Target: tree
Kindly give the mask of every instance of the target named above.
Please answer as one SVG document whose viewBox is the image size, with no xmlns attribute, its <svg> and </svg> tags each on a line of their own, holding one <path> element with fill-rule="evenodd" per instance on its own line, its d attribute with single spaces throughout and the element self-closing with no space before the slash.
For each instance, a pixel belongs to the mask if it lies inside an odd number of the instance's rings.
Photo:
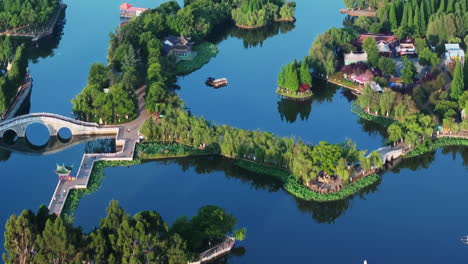
<svg viewBox="0 0 468 264">
<path fill-rule="evenodd" d="M 416 68 L 413 62 L 407 58 L 406 57 L 402 57 L 403 63 L 404 61 L 404 66 L 402 70 L 402 78 L 404 83 L 408 85 L 413 83 L 414 77 L 416 73 Z"/>
<path fill-rule="evenodd" d="M 12 215 L 8 220 L 5 226 L 5 249 L 7 253 L 2 254 L 5 264 L 28 264 L 32 262 L 32 257 L 31 253 L 34 248 L 37 233 L 34 224 L 34 216 L 32 212 L 24 209 L 20 216 Z"/>
<path fill-rule="evenodd" d="M 465 59 L 463 70 L 464 90 L 468 89 L 468 60 Z M 465 53 L 466 54 L 468 54 L 468 47 Z"/>
<path fill-rule="evenodd" d="M 100 88 L 103 88 L 107 80 L 107 68 L 101 63 L 96 63 L 92 64 L 89 71 L 88 80 L 88 85 L 92 85 L 96 86 Z"/>
<path fill-rule="evenodd" d="M 235 239 L 239 241 L 241 241 L 245 240 L 246 235 L 247 231 L 247 229 L 246 228 L 242 228 L 237 230 L 234 232 Z"/>
<path fill-rule="evenodd" d="M 380 57 L 378 61 L 378 67 L 382 72 L 383 74 L 388 75 L 395 74 L 396 72 L 396 66 L 393 60 L 389 58 L 385 57 Z"/>
<path fill-rule="evenodd" d="M 389 141 L 394 142 L 396 142 L 404 138 L 402 137 L 404 136 L 402 128 L 399 123 L 396 122 L 392 124 L 387 128 L 387 131 L 389 135 Z"/>
<path fill-rule="evenodd" d="M 374 38 L 366 38 L 363 43 L 363 48 L 366 53 L 367 53 L 369 62 L 373 67 L 377 67 L 378 66 L 379 58 L 379 53 L 376 41 Z"/>
<path fill-rule="evenodd" d="M 396 31 L 398 27 L 398 21 L 396 15 L 396 9 L 395 4 L 391 4 L 390 8 L 389 21 L 390 19 L 391 29 L 392 31 Z"/>
<path fill-rule="evenodd" d="M 452 81 L 451 85 L 450 94 L 451 98 L 456 100 L 460 98 L 460 97 L 463 93 L 464 89 L 464 78 L 461 63 L 457 58 Z"/>
<path fill-rule="evenodd" d="M 300 74 L 301 84 L 307 84 L 311 86 L 312 86 L 312 77 L 310 73 L 310 70 L 305 60 L 303 60 L 301 64 L 300 70 Z"/>
<path fill-rule="evenodd" d="M 342 149 L 337 145 L 332 144 L 322 141 L 312 149 L 311 155 L 313 158 L 313 164 L 317 169 L 319 171 L 323 171 L 330 175 L 332 175 L 335 173 L 336 165 L 342 154 Z"/>
</svg>

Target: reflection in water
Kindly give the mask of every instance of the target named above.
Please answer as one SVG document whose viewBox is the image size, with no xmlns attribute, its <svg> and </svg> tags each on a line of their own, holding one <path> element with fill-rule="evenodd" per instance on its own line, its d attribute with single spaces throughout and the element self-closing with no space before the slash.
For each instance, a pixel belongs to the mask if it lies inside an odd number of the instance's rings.
<svg viewBox="0 0 468 264">
<path fill-rule="evenodd" d="M 5 161 L 7 161 L 10 157 L 11 156 L 11 152 L 9 151 L 4 149 L 0 149 L 0 162 Z"/>
<path fill-rule="evenodd" d="M 115 139 L 113 138 L 102 138 L 104 139 L 99 139 L 92 141 L 86 143 L 85 149 L 85 153 L 112 153 L 116 152 L 116 148 Z"/>
<path fill-rule="evenodd" d="M 237 27 L 232 23 L 220 25 L 216 27 L 212 32 L 216 32 L 207 38 L 212 42 L 217 44 L 226 39 L 230 37 L 234 37 L 243 40 L 243 45 L 245 49 L 258 46 L 262 46 L 264 41 L 270 38 L 279 34 L 285 34 L 291 31 L 295 28 L 295 23 L 282 22 L 284 23 L 273 23 L 267 26 L 261 28 L 255 29 L 242 29 Z"/>
<path fill-rule="evenodd" d="M 233 165 L 233 160 L 217 156 L 212 156 L 208 157 L 194 157 L 178 159 L 171 159 L 155 161 L 166 165 L 171 164 L 179 164 L 184 172 L 192 168 L 199 174 L 207 174 L 216 171 L 222 172 L 229 178 L 235 178 L 241 180 L 242 183 L 249 184 L 256 189 L 266 190 L 270 192 L 279 192 L 282 188 L 282 183 L 279 181 L 271 177 L 250 172 Z M 310 213 L 313 219 L 320 223 L 332 223 L 346 211 L 349 207 L 349 202 L 354 198 L 331 202 L 314 202 L 301 200 L 294 197 L 294 198 L 299 209 L 303 212 Z M 377 187 L 380 183 L 380 181 L 360 191 L 357 195 L 363 198 L 366 194 L 377 191 Z"/>
<path fill-rule="evenodd" d="M 29 58 L 33 63 L 37 63 L 39 58 L 46 58 L 50 56 L 55 56 L 54 51 L 58 46 L 62 37 L 65 24 L 66 21 L 65 16 L 66 9 L 65 8 L 59 19 L 53 34 L 50 35 L 43 38 L 36 43 L 30 43 L 27 47 L 27 53 Z"/>
<path fill-rule="evenodd" d="M 384 141 L 387 137 L 388 139 L 387 127 L 384 126 L 375 122 L 364 119 L 363 118 L 359 118 L 358 123 L 359 124 L 362 126 L 362 130 L 368 134 L 369 136 L 373 136 L 374 135 L 379 134 L 382 138 Z"/>
<path fill-rule="evenodd" d="M 358 196 L 364 198 L 367 194 L 377 192 L 379 186 L 382 180 L 379 181 L 365 188 L 360 191 L 355 195 L 349 198 L 337 201 L 327 202 L 323 202 L 305 201 L 301 199 L 294 197 L 296 203 L 299 210 L 306 213 L 310 213 L 313 219 L 319 223 L 326 223 L 330 224 L 340 217 L 344 212 L 348 210 L 350 206 L 350 202 L 354 197 Z"/>
<path fill-rule="evenodd" d="M 287 99 L 282 98 L 278 103 L 278 111 L 283 122 L 284 120 L 289 123 L 294 123 L 297 119 L 298 115 L 302 121 L 308 120 L 309 116 L 311 112 L 312 100 L 302 101 L 295 101 Z"/>
</svg>

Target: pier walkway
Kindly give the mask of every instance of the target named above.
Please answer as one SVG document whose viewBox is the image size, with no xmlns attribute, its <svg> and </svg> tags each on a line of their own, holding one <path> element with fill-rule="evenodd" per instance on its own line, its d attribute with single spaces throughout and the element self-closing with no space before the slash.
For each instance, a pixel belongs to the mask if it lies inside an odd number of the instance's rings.
<svg viewBox="0 0 468 264">
<path fill-rule="evenodd" d="M 66 4 L 61 4 L 58 8 L 56 12 L 51 19 L 47 25 L 41 30 L 36 31 L 36 30 L 31 29 L 31 26 L 26 25 L 21 27 L 10 29 L 3 32 L 0 32 L 0 36 L 4 36 L 23 37 L 32 38 L 32 41 L 37 41 L 40 39 L 53 33 L 54 29 L 59 17 L 62 12 L 67 6 Z"/>
<path fill-rule="evenodd" d="M 76 175 L 76 179 L 72 181 L 59 181 L 49 204 L 49 211 L 57 215 L 60 215 L 63 209 L 66 200 L 71 189 L 82 189 L 87 188 L 93 167 L 95 162 L 100 161 L 129 161 L 133 160 L 135 147 L 140 138 L 139 129 L 142 124 L 148 119 L 149 114 L 144 107 L 144 97 L 145 87 L 142 87 L 136 91 L 138 98 L 139 115 L 137 119 L 125 124 L 114 126 L 104 126 L 111 128 L 118 128 L 118 133 L 116 136 L 116 145 L 122 149 L 115 153 L 106 153 L 98 154 L 92 153 L 88 154 L 84 154 L 80 166 Z"/>
<path fill-rule="evenodd" d="M 211 248 L 204 252 L 199 255 L 199 260 L 195 262 L 187 263 L 190 264 L 200 264 L 204 263 L 209 262 L 229 252 L 233 247 L 235 242 L 235 238 L 227 236 L 223 242 Z"/>
</svg>

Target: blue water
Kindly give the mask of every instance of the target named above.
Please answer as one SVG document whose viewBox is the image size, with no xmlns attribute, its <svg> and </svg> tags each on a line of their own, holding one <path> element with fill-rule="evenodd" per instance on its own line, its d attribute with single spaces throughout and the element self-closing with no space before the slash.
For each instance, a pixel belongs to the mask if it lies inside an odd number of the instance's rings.
<svg viewBox="0 0 468 264">
<path fill-rule="evenodd" d="M 76 213 L 76 224 L 90 230 L 104 214 L 109 199 L 117 199 L 128 212 L 133 213 L 143 210 L 157 210 L 169 223 L 182 215 L 192 216 L 201 205 L 212 204 L 222 206 L 239 218 L 239 225 L 248 227 L 248 239 L 238 245 L 245 247 L 245 256 L 230 257 L 227 263 L 361 263 L 365 257 L 371 263 L 467 263 L 468 250 L 458 239 L 468 233 L 467 173 L 468 155 L 464 148 L 465 159 L 442 151 L 401 165 L 401 170 L 387 173 L 379 185 L 350 200 L 323 204 L 299 201 L 281 190 L 278 183 L 237 169 L 226 161 L 206 158 L 164 162 L 152 162 L 128 168 L 108 168 L 101 189 L 82 200 Z M 350 111 L 352 96 L 345 91 L 318 83 L 314 87 L 316 95 L 312 101 L 300 104 L 283 101 L 274 93 L 277 75 L 282 65 L 306 55 L 314 38 L 320 33 L 333 26 L 340 26 L 342 18 L 338 11 L 342 4 L 341 0 L 321 1 L 298 0 L 296 27 L 286 33 L 272 36 L 257 45 L 248 45 L 248 41 L 225 34 L 225 39 L 218 43 L 219 55 L 199 71 L 179 79 L 180 95 L 191 112 L 219 124 L 226 124 L 247 129 L 260 129 L 284 136 L 294 136 L 313 143 L 323 140 L 337 143 L 351 137 L 362 149 L 373 149 L 383 144 L 382 128 L 361 120 Z M 119 25 L 118 6 L 124 1 L 67 1 L 66 22 L 62 36 L 44 56 L 34 59 L 29 68 L 35 81 L 31 101 L 31 112 L 51 112 L 71 116 L 71 100 L 85 85 L 89 66 L 94 62 L 105 62 L 109 33 Z M 6 161 L 6 155 L 0 152 L 0 176 L 4 187 L 0 193 L 0 233 L 8 216 L 27 208 L 36 210 L 39 205 L 48 203 L 56 185 L 55 163 L 78 164 L 85 149 L 83 144 L 65 151 L 47 156 L 28 155 L 12 153 Z M 203 86 L 207 76 L 228 77 L 230 85 L 217 90 Z M 153 7 L 163 1 L 138 0 L 131 3 L 137 6 Z"/>
</svg>

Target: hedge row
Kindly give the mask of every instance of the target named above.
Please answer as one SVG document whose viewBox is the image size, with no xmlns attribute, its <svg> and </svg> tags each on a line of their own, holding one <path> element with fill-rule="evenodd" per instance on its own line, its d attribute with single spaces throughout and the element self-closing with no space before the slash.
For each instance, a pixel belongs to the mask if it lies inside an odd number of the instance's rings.
<svg viewBox="0 0 468 264">
<path fill-rule="evenodd" d="M 405 158 L 410 158 L 418 156 L 424 154 L 428 152 L 431 152 L 443 147 L 452 146 L 468 146 L 468 139 L 458 138 L 438 138 L 440 139 L 431 140 L 427 140 L 420 144 L 415 148 L 409 152 L 405 154 Z"/>
</svg>

